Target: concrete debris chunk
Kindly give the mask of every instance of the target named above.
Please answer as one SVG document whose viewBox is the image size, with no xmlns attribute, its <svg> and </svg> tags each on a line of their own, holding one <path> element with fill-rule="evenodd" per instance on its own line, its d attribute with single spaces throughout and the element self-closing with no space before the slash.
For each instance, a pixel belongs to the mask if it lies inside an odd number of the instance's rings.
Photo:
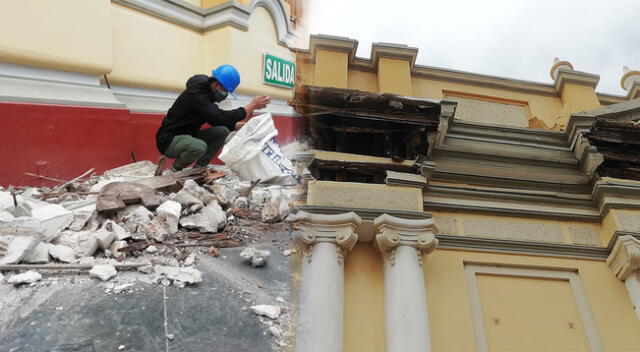
<svg viewBox="0 0 640 352">
<path fill-rule="evenodd" d="M 5 279 L 1 271 L 0 273 L 0 283 L 3 283 Z"/>
<path fill-rule="evenodd" d="M 4 211 L 11 212 L 14 210 L 15 206 L 13 197 L 11 193 L 6 191 L 2 191 L 4 192 L 0 192 L 0 212 Z"/>
<path fill-rule="evenodd" d="M 186 266 L 190 266 L 194 264 L 196 259 L 197 259 L 197 255 L 195 252 L 190 254 L 189 255 L 184 261 L 184 265 Z"/>
<path fill-rule="evenodd" d="M 104 250 L 109 248 L 116 238 L 116 236 L 114 233 L 103 228 L 93 233 L 97 241 L 98 245 L 99 248 Z"/>
<path fill-rule="evenodd" d="M 15 285 L 26 284 L 30 284 L 38 281 L 42 279 L 42 275 L 36 271 L 32 270 L 19 274 L 14 275 L 7 280 L 8 283 Z"/>
<path fill-rule="evenodd" d="M 41 222 L 37 219 L 29 217 L 17 217 L 13 219 L 5 221 L 0 221 L 0 236 L 20 236 L 42 234 L 44 237 L 45 229 Z"/>
<path fill-rule="evenodd" d="M 194 180 L 186 180 L 183 187 L 178 193 L 170 195 L 170 199 L 171 199 L 180 203 L 184 207 L 190 207 L 191 205 L 200 203 L 205 205 L 209 204 L 210 201 L 215 199 L 214 195 L 198 185 Z"/>
<path fill-rule="evenodd" d="M 9 212 L 7 211 L 0 211 L 0 221 L 10 221 L 16 218 L 15 217 L 15 216 Z"/>
<path fill-rule="evenodd" d="M 114 257 L 119 260 L 123 259 L 127 256 L 125 252 L 119 252 L 119 249 L 123 248 L 128 246 L 128 243 L 125 241 L 114 241 L 109 248 L 109 249 L 113 256 Z"/>
<path fill-rule="evenodd" d="M 72 212 L 57 204 L 47 204 L 40 206 L 35 206 L 31 211 L 31 215 L 35 218 L 40 220 L 45 228 L 45 242 L 49 242 L 54 236 L 55 238 L 57 232 L 66 228 L 73 222 L 74 216 Z"/>
<path fill-rule="evenodd" d="M 49 255 L 53 258 L 58 260 L 62 262 L 69 263 L 75 261 L 76 257 L 72 248 L 64 245 L 57 245 L 49 244 Z"/>
<path fill-rule="evenodd" d="M 108 220 L 103 224 L 102 228 L 113 233 L 114 234 L 117 241 L 122 241 L 131 237 L 131 233 L 126 230 L 115 222 L 111 220 Z"/>
<path fill-rule="evenodd" d="M 94 210 L 73 210 L 73 219 L 71 223 L 68 227 L 69 230 L 76 231 L 81 231 L 85 226 L 93 214 Z"/>
<path fill-rule="evenodd" d="M 227 207 L 233 204 L 235 200 L 239 195 L 239 193 L 231 188 L 230 188 L 223 184 L 215 184 L 210 187 L 211 191 L 213 192 L 221 205 Z"/>
<path fill-rule="evenodd" d="M 127 290 L 134 286 L 134 283 L 126 283 L 114 287 L 113 292 L 116 294 L 118 294 Z"/>
<path fill-rule="evenodd" d="M 270 255 L 270 251 L 266 250 L 260 250 L 253 247 L 246 247 L 239 255 L 246 261 L 250 262 L 253 267 L 259 267 L 265 265 Z"/>
<path fill-rule="evenodd" d="M 50 244 L 41 242 L 37 244 L 34 248 L 27 252 L 23 259 L 21 261 L 22 263 L 35 264 L 44 264 L 50 262 L 49 253 L 49 248 Z"/>
<path fill-rule="evenodd" d="M 180 225 L 185 228 L 190 229 L 195 229 L 201 232 L 216 232 L 226 224 L 226 214 L 217 202 L 218 201 L 212 201 L 198 213 L 187 216 L 180 219 Z"/>
<path fill-rule="evenodd" d="M 233 204 L 233 208 L 237 208 L 245 210 L 249 208 L 249 201 L 247 197 L 239 197 L 237 198 L 236 198 Z"/>
<path fill-rule="evenodd" d="M 154 217 L 153 213 L 146 208 L 142 205 L 131 205 L 127 206 L 123 211 L 118 212 L 117 217 L 122 219 L 125 222 L 129 223 L 142 224 L 146 224 L 152 221 Z"/>
<path fill-rule="evenodd" d="M 20 262 L 26 255 L 42 241 L 43 237 L 42 235 L 34 235 L 32 236 L 18 236 L 14 237 L 8 245 L 5 256 L 0 260 L 0 264 L 16 264 Z"/>
<path fill-rule="evenodd" d="M 164 214 L 171 215 L 174 217 L 179 219 L 182 209 L 182 205 L 178 202 L 171 200 L 167 200 L 159 206 L 156 210 L 157 214 Z"/>
<path fill-rule="evenodd" d="M 285 192 L 281 192 L 276 191 L 271 194 L 271 198 L 264 204 L 261 213 L 261 217 L 262 221 L 268 223 L 272 223 L 282 221 L 289 215 L 289 207 L 290 199 Z"/>
<path fill-rule="evenodd" d="M 164 275 L 169 279 L 174 281 L 178 281 L 185 284 L 193 284 L 198 283 L 202 281 L 202 275 L 200 271 L 194 268 L 190 267 L 172 267 L 168 266 L 156 265 L 154 268 L 155 273 L 159 275 Z"/>
<path fill-rule="evenodd" d="M 282 330 L 278 327 L 274 325 L 274 326 L 269 327 L 269 331 L 271 335 L 277 338 L 280 338 L 282 335 Z"/>
<path fill-rule="evenodd" d="M 98 278 L 103 281 L 106 281 L 117 275 L 117 271 L 113 265 L 109 264 L 95 264 L 89 272 L 90 277 L 94 277 Z"/>
<path fill-rule="evenodd" d="M 256 314 L 260 316 L 264 316 L 269 318 L 272 319 L 276 319 L 280 316 L 281 312 L 281 308 L 277 306 L 267 305 L 256 305 L 250 307 L 251 311 Z"/>
<path fill-rule="evenodd" d="M 61 235 L 52 242 L 54 244 L 67 246 L 73 249 L 74 252 L 77 257 L 85 257 L 92 256 L 98 250 L 99 246 L 98 241 L 93 232 L 89 231 L 74 232 L 72 231 L 64 231 Z"/>
<path fill-rule="evenodd" d="M 156 253 L 158 250 L 158 248 L 152 245 L 148 246 L 145 250 L 147 251 L 145 252 L 152 253 Z"/>
</svg>

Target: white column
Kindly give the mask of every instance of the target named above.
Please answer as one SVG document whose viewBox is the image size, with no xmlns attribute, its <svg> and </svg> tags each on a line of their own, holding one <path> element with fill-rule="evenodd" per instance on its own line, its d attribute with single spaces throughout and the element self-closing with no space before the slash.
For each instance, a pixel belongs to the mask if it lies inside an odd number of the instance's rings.
<svg viewBox="0 0 640 352">
<path fill-rule="evenodd" d="M 640 320 L 640 283 L 638 279 L 638 270 L 640 267 L 640 241 L 629 234 L 618 238 L 610 255 L 607 259 L 607 263 L 611 268 L 616 276 L 621 280 L 623 280 L 628 291 L 637 316 Z"/>
<path fill-rule="evenodd" d="M 417 220 L 411 220 L 394 217 L 384 213 L 373 221 L 378 233 L 375 239 L 374 244 L 384 258 L 384 303 L 386 347 L 386 352 L 424 352 L 431 351 L 431 347 L 424 276 L 422 266 L 422 256 L 434 250 L 438 242 L 433 233 L 433 219 Z"/>
<path fill-rule="evenodd" d="M 343 261 L 346 254 L 356 244 L 358 237 L 354 231 L 356 226 L 361 223 L 360 217 L 353 212 L 334 215 L 323 215 L 298 212 L 298 223 L 302 231 L 294 235 L 294 242 L 304 255 L 302 267 L 296 334 L 296 352 L 342 352 L 343 338 L 343 320 L 344 274 Z"/>
</svg>

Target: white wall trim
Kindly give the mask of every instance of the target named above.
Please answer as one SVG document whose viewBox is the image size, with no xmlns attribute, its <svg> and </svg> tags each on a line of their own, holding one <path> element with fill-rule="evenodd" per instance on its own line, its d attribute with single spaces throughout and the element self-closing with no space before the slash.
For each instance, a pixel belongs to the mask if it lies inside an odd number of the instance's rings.
<svg viewBox="0 0 640 352">
<path fill-rule="evenodd" d="M 572 289 L 575 301 L 585 332 L 591 351 L 597 352 L 603 350 L 597 327 L 595 323 L 581 279 L 576 269 L 554 268 L 518 267 L 510 267 L 502 265 L 479 264 L 465 263 L 464 267 L 467 279 L 470 301 L 471 310 L 478 351 L 484 352 L 489 351 L 489 347 L 487 339 L 476 276 L 478 274 L 487 274 L 516 277 L 553 279 L 557 280 L 568 281 Z"/>
<path fill-rule="evenodd" d="M 206 9 L 201 9 L 179 0 L 111 0 L 111 1 L 146 13 L 185 27 L 201 32 L 205 32 L 222 26 L 229 25 L 245 30 L 249 30 L 249 21 L 251 14 L 256 7 L 262 6 L 269 12 L 276 28 L 279 44 L 288 47 L 292 47 L 297 36 L 288 19 L 285 7 L 281 0 L 253 0 L 251 5 L 247 6 L 235 1 L 231 1 Z"/>
<path fill-rule="evenodd" d="M 11 102 L 25 102 L 70 105 L 121 108 L 127 107 L 117 100 L 110 90 L 100 85 L 100 77 L 91 75 L 14 64 L 0 63 L 0 101 Z"/>
</svg>

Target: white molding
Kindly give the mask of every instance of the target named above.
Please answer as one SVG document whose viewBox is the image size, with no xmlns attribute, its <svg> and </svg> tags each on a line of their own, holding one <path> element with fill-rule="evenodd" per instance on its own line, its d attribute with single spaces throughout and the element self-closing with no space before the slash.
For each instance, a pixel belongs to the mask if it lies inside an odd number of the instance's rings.
<svg viewBox="0 0 640 352">
<path fill-rule="evenodd" d="M 7 63 L 0 63 L 0 101 L 11 102 L 40 103 L 85 106 L 120 108 L 125 108 L 125 105 L 118 101 L 110 90 L 100 85 L 100 77 L 96 76 L 34 67 Z"/>
<path fill-rule="evenodd" d="M 128 109 L 134 112 L 163 113 L 166 113 L 180 93 L 169 91 L 157 90 L 131 87 L 111 85 L 111 90 L 116 98 L 127 106 Z"/>
<path fill-rule="evenodd" d="M 293 46 L 297 34 L 290 24 L 285 8 L 281 0 L 253 0 L 249 6 L 234 1 L 230 1 L 207 9 L 201 9 L 179 0 L 111 0 L 111 1 L 146 13 L 185 27 L 201 32 L 205 32 L 223 26 L 230 25 L 245 30 L 249 30 L 249 19 L 254 9 L 259 6 L 264 7 L 272 17 L 276 30 L 279 44 L 289 47 Z"/>
<path fill-rule="evenodd" d="M 568 281 L 571 286 L 577 309 L 579 313 L 591 351 L 597 352 L 603 350 L 597 327 L 594 320 L 588 301 L 585 290 L 576 269 L 552 268 L 520 267 L 510 267 L 502 265 L 477 264 L 465 263 L 464 268 L 467 279 L 472 317 L 476 337 L 477 349 L 481 352 L 489 351 L 489 347 L 487 339 L 476 276 L 478 274 L 487 274 L 514 277 L 550 279 Z"/>
</svg>

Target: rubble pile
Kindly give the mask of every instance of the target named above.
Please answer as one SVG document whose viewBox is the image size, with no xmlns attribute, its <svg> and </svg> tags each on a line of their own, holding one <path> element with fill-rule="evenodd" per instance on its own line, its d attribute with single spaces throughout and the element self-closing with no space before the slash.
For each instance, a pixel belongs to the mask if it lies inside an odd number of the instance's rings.
<svg viewBox="0 0 640 352">
<path fill-rule="evenodd" d="M 202 274 L 193 267 L 199 254 L 217 256 L 219 248 L 242 246 L 259 240 L 263 226 L 289 226 L 283 222 L 290 214 L 290 190 L 288 186 L 264 185 L 239 180 L 228 168 L 203 169 L 198 172 L 154 176 L 157 166 L 147 160 L 123 166 L 106 172 L 101 176 L 92 175 L 85 179 L 77 179 L 52 188 L 0 188 L 0 274 L 4 271 L 6 282 L 16 284 L 31 284 L 41 279 L 40 270 L 69 268 L 88 271 L 90 277 L 105 281 L 114 278 L 119 270 L 133 268 L 152 276 L 153 282 L 181 287 L 202 281 Z M 269 254 L 253 249 L 253 253 L 245 254 L 253 266 L 265 265 Z M 7 275 L 8 271 L 17 271 L 12 275 Z"/>
</svg>

